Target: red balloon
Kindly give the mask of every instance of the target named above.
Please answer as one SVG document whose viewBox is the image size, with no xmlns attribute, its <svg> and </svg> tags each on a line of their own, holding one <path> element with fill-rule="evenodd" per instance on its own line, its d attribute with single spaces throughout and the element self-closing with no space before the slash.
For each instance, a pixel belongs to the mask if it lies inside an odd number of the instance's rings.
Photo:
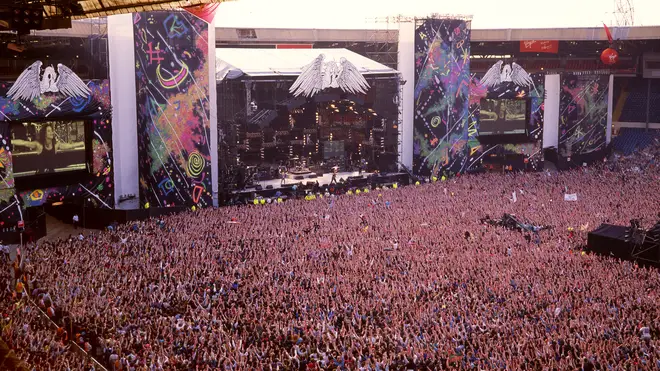
<svg viewBox="0 0 660 371">
<path fill-rule="evenodd" d="M 613 65 L 617 63 L 619 58 L 618 52 L 614 49 L 610 48 L 606 48 L 602 53 L 601 56 L 601 60 L 604 64 L 609 65 Z"/>
</svg>

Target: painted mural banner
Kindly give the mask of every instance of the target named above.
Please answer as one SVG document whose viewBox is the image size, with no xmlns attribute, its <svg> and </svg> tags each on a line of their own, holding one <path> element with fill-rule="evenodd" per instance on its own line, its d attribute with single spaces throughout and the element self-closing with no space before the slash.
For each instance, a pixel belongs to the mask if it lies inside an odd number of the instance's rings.
<svg viewBox="0 0 660 371">
<path fill-rule="evenodd" d="M 464 20 L 427 19 L 417 25 L 415 40 L 415 79 L 414 96 L 415 102 L 414 119 L 413 166 L 414 173 L 423 175 L 443 173 L 450 175 L 464 171 L 469 157 L 468 140 L 469 123 L 468 119 L 470 75 L 470 28 Z"/>
<path fill-rule="evenodd" d="M 0 124 L 0 191 L 14 188 L 13 166 L 10 143 L 10 129 L 8 124 Z M 6 199 L 0 195 L 0 202 Z"/>
<path fill-rule="evenodd" d="M 208 55 L 208 24 L 187 12 L 150 12 L 133 14 L 135 45 L 138 147 L 140 200 L 142 207 L 155 206 L 175 206 L 202 207 L 212 205 L 210 141 L 210 117 Z"/>
<path fill-rule="evenodd" d="M 606 147 L 609 82 L 609 76 L 601 74 L 563 74 L 561 78 L 560 105 L 559 130 L 559 155 L 566 158 L 573 156 L 582 156 L 602 150 Z"/>
<path fill-rule="evenodd" d="M 55 92 L 49 91 L 34 93 L 28 96 L 9 98 L 8 93 L 16 82 L 0 82 L 0 142 L 2 146 L 0 150 L 0 228 L 15 225 L 21 219 L 24 208 L 41 206 L 46 203 L 59 202 L 85 203 L 89 206 L 105 208 L 114 208 L 112 152 L 112 123 L 109 80 L 81 80 L 86 88 L 77 87 L 86 94 L 63 94 L 59 91 Z M 92 126 L 92 149 L 91 172 L 79 183 L 62 186 L 24 190 L 17 193 L 14 187 L 13 162 L 11 153 L 13 149 L 10 136 L 11 126 L 30 121 L 57 120 L 73 119 L 84 121 Z"/>
</svg>

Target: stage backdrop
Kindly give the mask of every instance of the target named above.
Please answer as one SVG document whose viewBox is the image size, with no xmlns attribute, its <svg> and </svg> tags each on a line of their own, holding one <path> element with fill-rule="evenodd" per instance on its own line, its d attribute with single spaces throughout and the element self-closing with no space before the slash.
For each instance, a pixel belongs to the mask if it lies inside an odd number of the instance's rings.
<svg viewBox="0 0 660 371">
<path fill-rule="evenodd" d="M 14 82 L 0 82 L 0 149 L 0 230 L 13 227 L 22 219 L 23 212 L 26 207 L 39 206 L 49 202 L 64 202 L 83 203 L 84 199 L 86 205 L 104 208 L 113 208 L 114 203 L 112 153 L 112 137 L 109 80 L 85 80 L 92 93 L 88 98 L 68 98 L 62 94 L 42 95 L 29 102 L 9 100 L 5 95 Z M 54 120 L 63 119 L 80 119 L 90 121 L 93 127 L 92 149 L 93 153 L 92 170 L 86 180 L 80 183 L 57 187 L 23 190 L 18 195 L 14 187 L 13 167 L 11 153 L 10 128 L 11 122 L 42 121 L 46 119 Z"/>
<path fill-rule="evenodd" d="M 559 129 L 559 156 L 563 157 L 570 162 L 572 157 L 585 161 L 592 155 L 606 148 L 609 82 L 609 76 L 601 74 L 561 74 Z"/>
<path fill-rule="evenodd" d="M 464 170 L 469 171 L 482 169 L 482 159 L 489 154 L 495 153 L 499 155 L 514 154 L 525 154 L 525 169 L 531 171 L 542 170 L 544 160 L 542 147 L 545 91 L 544 86 L 545 74 L 530 74 L 533 84 L 529 86 L 519 86 L 512 82 L 504 82 L 494 86 L 486 87 L 480 83 L 481 76 L 473 75 L 470 87 L 470 100 L 468 134 L 468 145 L 469 151 L 468 164 Z M 530 115 L 527 125 L 527 142 L 519 143 L 481 144 L 478 139 L 480 104 L 481 98 L 502 99 L 527 99 L 531 100 L 530 109 Z"/>
<path fill-rule="evenodd" d="M 414 97 L 415 101 L 414 118 L 413 173 L 427 175 L 434 169 L 439 173 L 445 172 L 449 175 L 462 172 L 467 165 L 469 156 L 468 141 L 468 120 L 470 73 L 470 30 L 466 22 L 461 20 L 427 19 L 417 25 L 415 40 L 415 82 Z"/>
<path fill-rule="evenodd" d="M 200 207 L 212 205 L 209 105 L 208 40 L 208 24 L 187 12 L 151 12 L 133 14 L 135 47 L 140 200 L 142 207 L 157 206 L 195 206 Z"/>
</svg>

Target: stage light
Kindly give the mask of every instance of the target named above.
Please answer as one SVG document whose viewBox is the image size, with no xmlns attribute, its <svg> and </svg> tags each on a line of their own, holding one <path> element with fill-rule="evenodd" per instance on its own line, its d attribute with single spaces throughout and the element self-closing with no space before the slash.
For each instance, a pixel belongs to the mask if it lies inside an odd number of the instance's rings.
<svg viewBox="0 0 660 371">
<path fill-rule="evenodd" d="M 52 206 L 58 206 L 63 205 L 63 202 L 55 202 L 50 205 Z"/>
</svg>

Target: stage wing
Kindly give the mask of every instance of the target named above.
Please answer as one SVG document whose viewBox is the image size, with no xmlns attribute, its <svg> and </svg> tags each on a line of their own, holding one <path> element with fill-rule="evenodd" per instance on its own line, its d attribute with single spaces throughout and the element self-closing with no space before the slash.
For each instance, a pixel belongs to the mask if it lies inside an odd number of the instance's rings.
<svg viewBox="0 0 660 371">
<path fill-rule="evenodd" d="M 501 83 L 501 73 L 503 62 L 504 61 L 500 60 L 491 67 L 484 75 L 480 80 L 480 84 L 488 88 L 496 86 Z"/>
<path fill-rule="evenodd" d="M 512 68 L 511 79 L 516 85 L 523 86 L 533 86 L 533 81 L 530 75 L 519 65 L 514 62 L 512 64 Z"/>
<path fill-rule="evenodd" d="M 307 65 L 303 67 L 301 73 L 289 90 L 295 97 L 302 95 L 306 97 L 310 97 L 321 91 L 323 87 L 323 75 L 322 77 L 323 62 L 325 58 L 325 54 L 321 54 Z"/>
<path fill-rule="evenodd" d="M 58 77 L 56 83 L 59 92 L 69 97 L 86 97 L 90 95 L 91 91 L 83 81 L 68 67 L 62 64 L 58 64 Z"/>
<path fill-rule="evenodd" d="M 370 86 L 366 80 L 356 67 L 350 62 L 342 57 L 340 61 L 341 65 L 341 72 L 337 79 L 337 83 L 342 90 L 348 92 L 355 94 L 359 93 L 366 94 Z"/>
<path fill-rule="evenodd" d="M 23 100 L 30 101 L 41 95 L 40 84 L 40 75 L 42 63 L 41 61 L 36 61 L 22 72 L 16 80 L 6 95 L 13 100 Z"/>
</svg>

